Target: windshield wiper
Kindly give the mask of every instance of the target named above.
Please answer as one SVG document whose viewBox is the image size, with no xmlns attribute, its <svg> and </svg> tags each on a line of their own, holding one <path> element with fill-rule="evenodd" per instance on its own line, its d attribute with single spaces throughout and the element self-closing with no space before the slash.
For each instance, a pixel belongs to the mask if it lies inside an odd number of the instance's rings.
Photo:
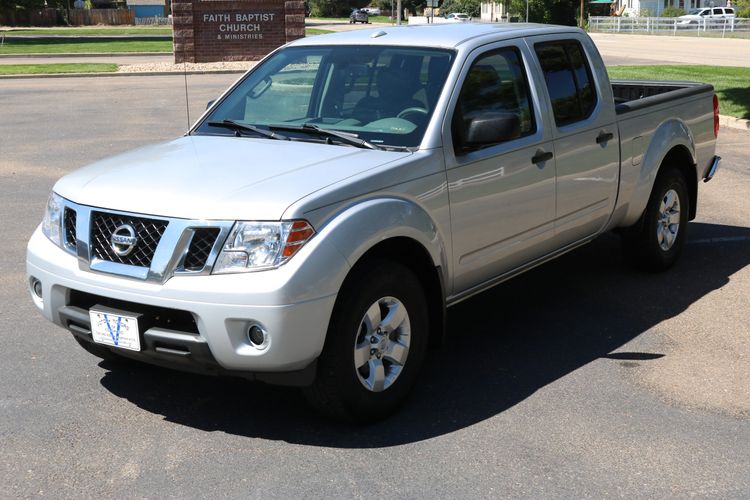
<svg viewBox="0 0 750 500">
<path fill-rule="evenodd" d="M 270 129 L 283 130 L 313 133 L 319 136 L 324 136 L 330 138 L 335 138 L 347 144 L 362 148 L 377 150 L 381 150 L 384 148 L 357 137 L 352 134 L 319 127 L 320 126 L 310 123 L 306 123 L 300 126 L 290 125 L 269 125 Z"/>
<path fill-rule="evenodd" d="M 212 126 L 228 128 L 234 130 L 239 133 L 239 131 L 248 131 L 267 138 L 279 140 L 290 140 L 288 137 L 268 130 L 263 129 L 253 125 L 245 124 L 227 119 L 222 121 L 209 121 L 208 124 Z"/>
</svg>

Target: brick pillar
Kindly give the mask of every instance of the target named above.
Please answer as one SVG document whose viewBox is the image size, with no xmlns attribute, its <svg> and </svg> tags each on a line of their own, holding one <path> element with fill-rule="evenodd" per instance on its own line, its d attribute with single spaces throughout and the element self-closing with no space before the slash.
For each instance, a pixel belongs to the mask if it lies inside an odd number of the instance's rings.
<svg viewBox="0 0 750 500">
<path fill-rule="evenodd" d="M 304 0 L 172 0 L 175 63 L 196 62 L 258 60 L 284 43 L 304 37 Z"/>
<path fill-rule="evenodd" d="M 175 63 L 190 62 L 196 62 L 195 56 L 194 33 L 193 0 L 172 0 L 173 32 L 173 46 Z"/>
</svg>

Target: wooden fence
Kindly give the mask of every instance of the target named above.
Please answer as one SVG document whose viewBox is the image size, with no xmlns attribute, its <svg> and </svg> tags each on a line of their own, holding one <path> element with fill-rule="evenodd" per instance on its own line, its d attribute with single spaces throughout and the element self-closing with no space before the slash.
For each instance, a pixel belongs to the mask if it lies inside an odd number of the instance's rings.
<svg viewBox="0 0 750 500">
<path fill-rule="evenodd" d="M 70 24 L 75 25 L 95 25 L 99 24 L 110 25 L 131 25 L 135 24 L 135 16 L 133 11 L 122 9 L 73 9 L 68 11 Z"/>
<path fill-rule="evenodd" d="M 70 25 L 131 25 L 135 24 L 134 12 L 126 9 L 56 9 L 49 8 L 36 11 L 7 10 L 0 10 L 0 25 L 13 26 L 45 26 Z"/>
</svg>

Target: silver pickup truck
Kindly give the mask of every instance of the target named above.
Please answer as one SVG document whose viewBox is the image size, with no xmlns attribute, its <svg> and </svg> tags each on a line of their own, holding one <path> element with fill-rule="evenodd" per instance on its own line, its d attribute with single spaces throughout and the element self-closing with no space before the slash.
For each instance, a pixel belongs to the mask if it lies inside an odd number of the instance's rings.
<svg viewBox="0 0 750 500">
<path fill-rule="evenodd" d="M 84 349 L 102 358 L 130 358 L 178 369 L 300 386 L 313 404 L 328 415 L 362 421 L 383 418 L 407 397 L 429 348 L 445 338 L 445 308 L 588 242 L 604 232 L 617 229 L 633 262 L 658 271 L 674 263 L 686 238 L 687 222 L 695 217 L 699 182 L 710 180 L 717 168 L 718 103 L 710 85 L 681 82 L 611 82 L 594 44 L 580 29 L 522 24 L 499 25 L 467 23 L 363 30 L 301 39 L 273 52 L 226 91 L 183 137 L 104 160 L 61 178 L 53 188 L 43 221 L 28 243 L 27 268 L 30 296 L 46 318 L 69 330 Z"/>
</svg>

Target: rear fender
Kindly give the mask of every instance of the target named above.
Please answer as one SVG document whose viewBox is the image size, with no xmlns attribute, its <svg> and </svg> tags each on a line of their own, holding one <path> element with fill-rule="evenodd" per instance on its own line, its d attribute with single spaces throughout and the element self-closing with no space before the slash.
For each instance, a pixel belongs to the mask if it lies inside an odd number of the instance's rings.
<svg viewBox="0 0 750 500">
<path fill-rule="evenodd" d="M 678 147 L 684 148 L 689 154 L 693 165 L 697 163 L 694 138 L 688 126 L 683 122 L 677 119 L 671 119 L 661 124 L 653 135 L 642 159 L 639 172 L 626 214 L 620 225 L 627 227 L 636 223 L 645 209 L 657 176 L 665 158 L 670 151 Z"/>
</svg>

